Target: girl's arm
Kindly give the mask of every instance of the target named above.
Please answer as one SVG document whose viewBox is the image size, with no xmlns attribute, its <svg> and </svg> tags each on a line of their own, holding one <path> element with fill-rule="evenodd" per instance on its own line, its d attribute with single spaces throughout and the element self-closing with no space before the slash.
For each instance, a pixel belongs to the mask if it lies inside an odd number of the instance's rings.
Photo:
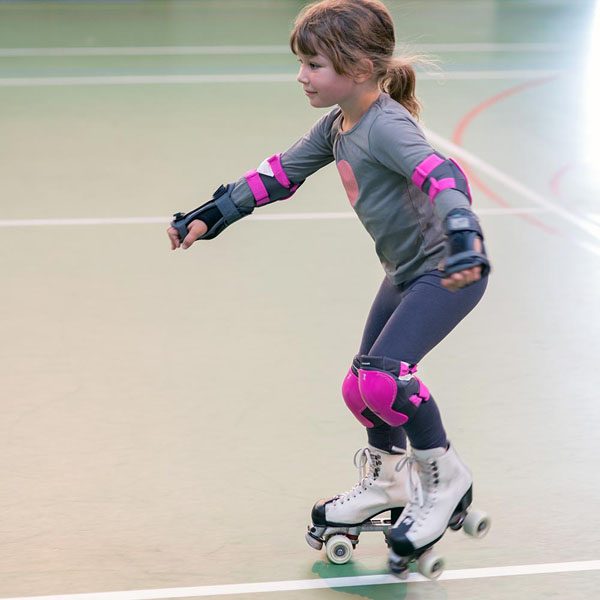
<svg viewBox="0 0 600 600">
<path fill-rule="evenodd" d="M 369 135 L 370 144 L 375 158 L 390 169 L 401 174 L 411 183 L 427 195 L 443 225 L 447 239 L 447 257 L 445 263 L 445 271 L 448 276 L 444 283 L 449 289 L 457 289 L 475 281 L 489 272 L 490 264 L 485 252 L 483 233 L 477 217 L 471 210 L 471 194 L 466 176 L 456 162 L 435 151 L 427 141 L 417 123 L 408 115 L 391 112 L 380 115 L 374 122 Z"/>
<path fill-rule="evenodd" d="M 291 197 L 308 176 L 334 160 L 331 138 L 331 126 L 339 114 L 339 108 L 325 115 L 314 125 L 312 129 L 282 154 L 274 155 L 266 159 L 254 170 L 249 171 L 236 182 L 218 188 L 210 201 L 188 213 L 177 213 L 167 232 L 173 249 L 181 247 L 185 249 L 200 239 L 212 239 L 234 222 L 252 213 L 254 208 Z"/>
</svg>

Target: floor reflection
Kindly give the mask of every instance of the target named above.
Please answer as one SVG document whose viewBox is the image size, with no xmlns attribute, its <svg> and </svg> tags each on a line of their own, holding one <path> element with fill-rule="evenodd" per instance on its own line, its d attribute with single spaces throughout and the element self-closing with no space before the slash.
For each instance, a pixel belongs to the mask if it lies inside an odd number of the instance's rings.
<svg viewBox="0 0 600 600">
<path fill-rule="evenodd" d="M 395 584 L 365 585 L 348 587 L 330 587 L 331 590 L 350 596 L 374 600 L 446 600 L 447 596 L 445 591 L 438 582 L 420 582 L 404 583 L 400 581 Z M 375 575 L 385 575 L 389 572 L 384 569 L 369 569 L 359 562 L 353 561 L 344 565 L 336 565 L 321 560 L 315 562 L 312 567 L 312 572 L 325 579 L 331 579 L 345 577 L 351 577 Z"/>
</svg>

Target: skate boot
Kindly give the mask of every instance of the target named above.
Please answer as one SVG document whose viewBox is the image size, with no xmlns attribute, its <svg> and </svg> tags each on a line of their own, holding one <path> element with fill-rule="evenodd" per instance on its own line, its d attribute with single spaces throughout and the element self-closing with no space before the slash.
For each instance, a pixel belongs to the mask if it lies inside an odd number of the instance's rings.
<svg viewBox="0 0 600 600">
<path fill-rule="evenodd" d="M 455 530 L 465 527 L 465 532 L 476 537 L 483 537 L 489 527 L 489 520 L 484 513 L 474 512 L 467 514 L 472 501 L 472 474 L 456 453 L 452 445 L 447 448 L 437 448 L 429 450 L 413 450 L 412 456 L 406 459 L 403 467 L 407 468 L 411 489 L 411 498 L 404 511 L 389 533 L 390 551 L 389 564 L 391 571 L 401 576 L 407 575 L 409 563 L 418 560 L 419 572 L 430 578 L 437 578 L 443 570 L 443 559 L 432 551 L 432 547 L 444 534 L 448 526 Z"/>
<path fill-rule="evenodd" d="M 359 481 L 351 490 L 331 498 L 319 500 L 312 509 L 312 523 L 306 535 L 306 539 L 310 546 L 319 551 L 325 543 L 327 556 L 331 562 L 342 564 L 349 561 L 362 531 L 381 531 L 385 534 L 389 528 L 399 517 L 409 498 L 408 476 L 406 469 L 397 470 L 398 463 L 406 458 L 405 450 L 395 455 L 370 446 L 358 451 L 354 457 L 354 463 L 359 471 Z M 391 518 L 375 518 L 380 514 L 391 510 Z"/>
</svg>

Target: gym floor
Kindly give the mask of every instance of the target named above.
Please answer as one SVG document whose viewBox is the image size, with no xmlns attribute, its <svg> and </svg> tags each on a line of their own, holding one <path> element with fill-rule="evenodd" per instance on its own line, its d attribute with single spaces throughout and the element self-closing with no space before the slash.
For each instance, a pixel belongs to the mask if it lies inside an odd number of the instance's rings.
<svg viewBox="0 0 600 600">
<path fill-rule="evenodd" d="M 423 124 L 434 146 L 467 167 L 494 267 L 487 295 L 474 312 L 421 363 L 421 373 L 440 405 L 451 439 L 475 475 L 475 504 L 493 516 L 492 531 L 480 541 L 450 531 L 437 546 L 446 558 L 446 574 L 433 583 L 415 574 L 402 583 L 388 576 L 383 535 L 365 532 L 350 564 L 334 566 L 304 542 L 313 501 L 351 488 L 357 479 L 352 453 L 366 443 L 364 432 L 343 405 L 339 390 L 383 274 L 369 237 L 354 217 L 334 166 L 315 174 L 290 201 L 263 208 L 213 241 L 171 253 L 165 231 L 171 213 L 204 203 L 219 184 L 232 180 L 299 138 L 322 113 L 311 109 L 295 80 L 296 60 L 285 47 L 292 21 L 305 2 L 281 0 L 0 2 L 0 264 L 3 285 L 0 306 L 0 598 L 47 596 L 69 600 L 122 600 L 216 596 L 227 598 L 322 599 L 348 597 L 418 600 L 598 599 L 600 586 L 599 433 L 600 186 L 591 165 L 598 163 L 600 86 L 600 8 L 579 0 L 465 0 L 389 1 L 400 41 L 439 60 L 437 69 L 419 72 L 418 91 L 424 105 Z"/>
</svg>

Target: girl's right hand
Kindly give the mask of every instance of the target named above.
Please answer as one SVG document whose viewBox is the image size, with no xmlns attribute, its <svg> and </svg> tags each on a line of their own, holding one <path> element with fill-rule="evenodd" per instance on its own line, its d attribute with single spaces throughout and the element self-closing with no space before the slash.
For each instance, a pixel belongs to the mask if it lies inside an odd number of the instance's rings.
<svg viewBox="0 0 600 600">
<path fill-rule="evenodd" d="M 188 234 L 181 243 L 177 229 L 170 227 L 166 230 L 171 243 L 171 250 L 174 250 L 180 247 L 183 249 L 189 248 L 197 239 L 205 234 L 208 230 L 207 225 L 202 221 L 197 219 L 192 221 L 188 227 Z"/>
</svg>

